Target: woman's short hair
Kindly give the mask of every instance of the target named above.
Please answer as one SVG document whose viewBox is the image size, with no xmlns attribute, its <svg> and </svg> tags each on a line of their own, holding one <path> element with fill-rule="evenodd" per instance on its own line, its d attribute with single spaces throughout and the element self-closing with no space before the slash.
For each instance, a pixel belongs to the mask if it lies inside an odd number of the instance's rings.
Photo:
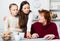
<svg viewBox="0 0 60 41">
<path fill-rule="evenodd" d="M 44 17 L 47 21 L 48 22 L 52 21 L 51 20 L 50 11 L 46 10 L 39 10 L 39 13 L 42 14 L 43 12 L 44 16 Z"/>
</svg>

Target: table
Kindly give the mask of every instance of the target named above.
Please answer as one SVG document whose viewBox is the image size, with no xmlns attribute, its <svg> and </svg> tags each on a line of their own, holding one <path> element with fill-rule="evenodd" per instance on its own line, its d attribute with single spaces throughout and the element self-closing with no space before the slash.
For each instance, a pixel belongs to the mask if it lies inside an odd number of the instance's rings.
<svg viewBox="0 0 60 41">
<path fill-rule="evenodd" d="M 30 39 L 24 38 L 26 39 L 20 39 L 20 41 L 60 41 L 60 39 L 49 40 L 41 38 L 34 39 Z M 1 39 L 0 37 L 0 41 L 4 41 Z M 9 41 L 11 41 L 10 39 Z M 14 41 L 13 39 L 12 41 Z"/>
<path fill-rule="evenodd" d="M 39 39 L 24 39 L 19 41 L 60 41 L 60 39 L 49 40 L 41 38 L 37 38 Z"/>
</svg>

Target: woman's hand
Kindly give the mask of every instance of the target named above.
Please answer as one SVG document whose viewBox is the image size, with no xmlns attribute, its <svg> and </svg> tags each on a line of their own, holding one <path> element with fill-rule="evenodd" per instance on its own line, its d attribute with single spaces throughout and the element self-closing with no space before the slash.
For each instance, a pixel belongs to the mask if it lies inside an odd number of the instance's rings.
<svg viewBox="0 0 60 41">
<path fill-rule="evenodd" d="M 2 34 L 2 38 L 5 40 L 9 40 L 11 38 L 10 33 L 6 32 L 3 32 Z"/>
<path fill-rule="evenodd" d="M 44 38 L 45 39 L 51 40 L 55 38 L 55 35 L 53 34 L 47 34 L 49 35 L 45 35 Z"/>
<path fill-rule="evenodd" d="M 30 32 L 27 32 L 26 36 L 27 38 L 31 38 L 31 36 Z"/>
<path fill-rule="evenodd" d="M 32 38 L 38 38 L 40 36 L 36 33 L 34 33 L 33 35 L 32 33 Z"/>
</svg>

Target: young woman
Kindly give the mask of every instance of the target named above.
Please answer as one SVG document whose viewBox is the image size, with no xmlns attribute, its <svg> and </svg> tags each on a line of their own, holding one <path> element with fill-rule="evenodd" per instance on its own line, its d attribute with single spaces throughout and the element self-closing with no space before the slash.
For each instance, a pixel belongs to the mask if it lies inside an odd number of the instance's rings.
<svg viewBox="0 0 60 41">
<path fill-rule="evenodd" d="M 12 35 L 13 33 L 13 36 L 15 31 L 15 33 L 21 31 L 21 29 L 19 29 L 18 19 L 19 21 L 18 14 L 18 8 L 17 4 L 13 3 L 9 5 L 10 14 L 11 15 L 4 20 L 5 21 L 5 25 L 4 32 L 2 35 L 3 39 L 5 40 L 9 40 L 11 38 L 9 37 L 13 37 L 9 35 L 11 34 Z"/>
<path fill-rule="evenodd" d="M 31 11 L 30 10 L 30 5 L 27 1 L 23 1 L 20 6 L 19 13 L 18 11 L 19 15 L 19 25 L 22 30 L 23 33 L 24 31 L 24 34 L 27 30 L 27 26 L 28 16 Z M 30 34 L 30 36 L 31 36 L 31 35 Z"/>
<path fill-rule="evenodd" d="M 40 38 L 49 39 L 47 40 L 52 39 L 59 39 L 59 37 L 57 27 L 55 23 L 51 22 L 51 19 L 50 12 L 46 10 L 42 10 L 38 12 L 40 13 L 38 22 L 37 22 L 33 24 L 31 29 L 32 37 L 33 38 Z"/>
</svg>

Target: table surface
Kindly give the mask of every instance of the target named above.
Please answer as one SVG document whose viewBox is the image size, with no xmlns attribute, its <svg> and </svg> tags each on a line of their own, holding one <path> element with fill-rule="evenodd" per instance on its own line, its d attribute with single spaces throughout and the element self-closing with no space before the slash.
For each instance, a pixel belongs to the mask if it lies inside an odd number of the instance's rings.
<svg viewBox="0 0 60 41">
<path fill-rule="evenodd" d="M 49 40 L 41 38 L 33 39 L 28 39 L 24 38 L 26 39 L 20 39 L 20 41 L 60 41 L 60 39 Z M 0 36 L 0 41 L 3 41 L 1 37 Z M 11 41 L 11 40 L 10 39 L 10 41 Z M 14 41 L 14 40 L 13 39 L 13 41 Z"/>
<path fill-rule="evenodd" d="M 24 39 L 22 40 L 21 38 L 21 41 L 60 41 L 60 39 L 49 40 L 41 38 L 37 38 L 39 39 Z"/>
</svg>

